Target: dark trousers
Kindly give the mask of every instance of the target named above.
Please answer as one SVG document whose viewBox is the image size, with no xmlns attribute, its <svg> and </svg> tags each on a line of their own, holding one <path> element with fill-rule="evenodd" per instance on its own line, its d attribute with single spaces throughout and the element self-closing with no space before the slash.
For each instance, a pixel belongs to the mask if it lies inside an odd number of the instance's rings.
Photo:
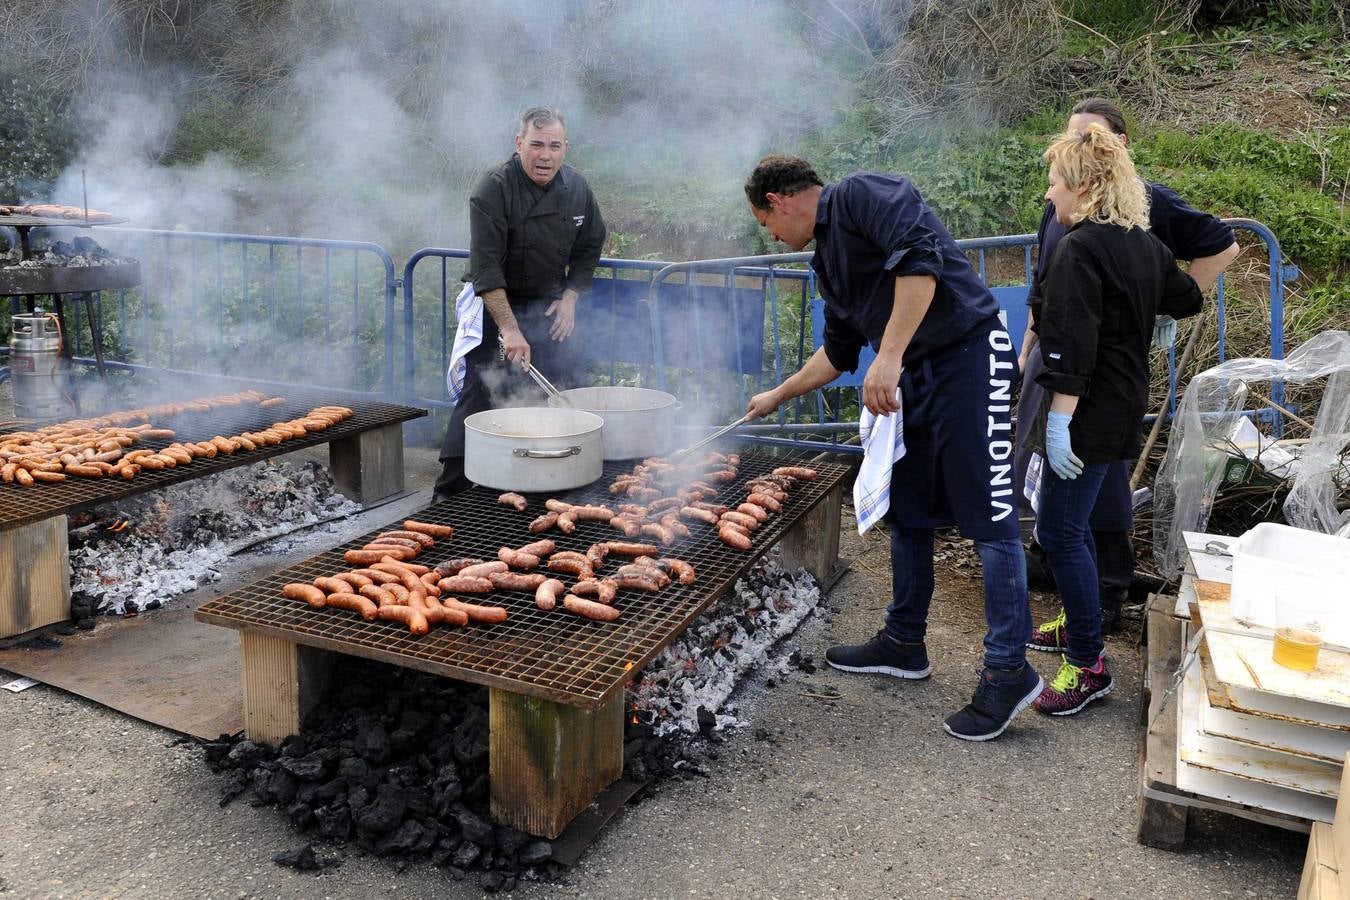
<svg viewBox="0 0 1350 900">
<path fill-rule="evenodd" d="M 471 486 L 464 476 L 465 419 L 472 414 L 500 407 L 544 404 L 547 398 L 520 366 L 509 366 L 499 353 L 499 329 L 485 310 L 482 343 L 468 354 L 463 392 L 450 417 L 439 456 L 443 468 L 434 488 L 436 494 L 443 497 Z M 548 335 L 553 319 L 544 314 L 552 300 L 542 299 L 512 303 L 512 309 L 523 334 L 531 346 L 531 363 L 561 391 L 584 384 L 586 364 L 580 348 L 579 330 L 562 342 L 553 341 Z"/>
<path fill-rule="evenodd" d="M 1037 533 L 1055 577 L 1066 616 L 1069 661 L 1076 665 L 1093 667 L 1104 648 L 1098 581 L 1096 546 L 1089 528 L 1089 519 L 1107 469 L 1107 464 L 1088 464 L 1076 479 L 1062 479 L 1047 466 L 1041 482 L 1040 508 L 1037 519 Z"/>
<path fill-rule="evenodd" d="M 1130 460 L 1120 460 L 1108 463 L 1097 498 L 1087 520 L 1093 536 L 1097 557 L 1100 597 L 1117 605 L 1126 598 L 1134 574 L 1135 558 L 1130 535 L 1132 527 L 1132 492 L 1129 486 Z M 1025 448 L 1024 442 L 1034 417 L 1040 414 L 1045 392 L 1034 379 L 1044 369 L 1039 345 L 1030 353 L 1022 378 L 1018 408 L 1014 465 L 1014 478 L 1022 511 L 1029 514 L 1032 510 L 1022 491 L 1031 451 Z"/>
<path fill-rule="evenodd" d="M 1007 670 L 1019 669 L 1025 661 L 1025 644 L 1031 638 L 1032 622 L 1026 598 L 1025 567 L 1021 544 L 1016 538 L 974 541 L 982 562 L 987 630 L 984 640 L 986 667 Z M 900 527 L 887 519 L 891 529 L 893 597 L 885 616 L 884 633 L 897 643 L 919 643 L 925 639 L 928 613 L 934 591 L 934 533 L 932 529 Z"/>
</svg>

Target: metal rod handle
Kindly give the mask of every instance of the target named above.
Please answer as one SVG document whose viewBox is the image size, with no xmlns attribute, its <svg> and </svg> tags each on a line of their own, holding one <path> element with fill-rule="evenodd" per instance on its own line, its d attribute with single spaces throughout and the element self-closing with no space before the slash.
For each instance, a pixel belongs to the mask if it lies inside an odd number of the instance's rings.
<svg viewBox="0 0 1350 900">
<path fill-rule="evenodd" d="M 538 450 L 526 448 L 517 448 L 512 451 L 513 456 L 518 458 L 541 459 L 561 459 L 581 454 L 581 449 L 578 445 L 557 450 Z"/>
</svg>

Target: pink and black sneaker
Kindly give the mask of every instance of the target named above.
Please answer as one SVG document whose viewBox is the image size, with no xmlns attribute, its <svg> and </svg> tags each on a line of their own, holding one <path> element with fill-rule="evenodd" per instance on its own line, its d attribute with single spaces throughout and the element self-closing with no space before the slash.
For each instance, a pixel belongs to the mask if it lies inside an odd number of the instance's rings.
<svg viewBox="0 0 1350 900">
<path fill-rule="evenodd" d="M 1057 674 L 1049 686 L 1045 687 L 1034 702 L 1034 707 L 1040 712 L 1051 715 L 1064 716 L 1075 714 L 1091 702 L 1109 694 L 1113 688 L 1113 680 L 1105 666 L 1103 653 L 1092 668 L 1073 665 L 1065 657 Z"/>
</svg>

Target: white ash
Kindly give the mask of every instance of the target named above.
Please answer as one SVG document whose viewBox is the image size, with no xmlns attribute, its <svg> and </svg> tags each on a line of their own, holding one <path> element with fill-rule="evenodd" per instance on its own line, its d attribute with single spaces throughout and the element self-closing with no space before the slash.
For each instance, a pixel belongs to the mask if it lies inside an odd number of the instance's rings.
<svg viewBox="0 0 1350 900">
<path fill-rule="evenodd" d="M 818 606 L 822 595 L 814 578 L 803 570 L 788 574 L 773 554 L 760 559 L 734 586 L 733 590 L 648 665 L 627 696 L 630 709 L 651 719 L 656 735 L 667 735 L 677 731 L 699 733 L 698 711 L 701 707 L 716 717 L 715 729 L 744 725 L 742 719 L 718 712 L 745 676 L 768 662 L 773 646 L 790 633 Z"/>
<path fill-rule="evenodd" d="M 129 600 L 139 609 L 155 602 L 166 606 L 178 595 L 220 578 L 219 567 L 229 556 L 257 542 L 358 512 L 360 507 L 339 493 L 325 467 L 311 460 L 302 464 L 262 462 L 95 508 L 95 524 L 71 530 L 71 591 L 81 592 L 106 603 L 105 612 L 123 613 Z M 120 519 L 132 524 L 120 534 L 106 530 Z"/>
<path fill-rule="evenodd" d="M 79 236 L 70 241 L 56 241 L 46 246 L 33 248 L 29 258 L 24 260 L 20 247 L 14 246 L 6 250 L 0 250 L 0 267 L 39 268 L 124 265 L 136 261 L 131 259 L 115 257 L 90 238 Z"/>
</svg>

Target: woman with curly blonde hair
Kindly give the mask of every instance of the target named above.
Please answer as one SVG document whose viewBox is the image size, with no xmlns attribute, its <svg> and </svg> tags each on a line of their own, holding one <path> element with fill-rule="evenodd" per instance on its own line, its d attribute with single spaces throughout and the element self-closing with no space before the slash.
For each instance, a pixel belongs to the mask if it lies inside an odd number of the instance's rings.
<svg viewBox="0 0 1350 900">
<path fill-rule="evenodd" d="M 1039 711 L 1055 715 L 1071 715 L 1112 690 L 1112 679 L 1105 666 L 1095 553 L 1088 519 L 1109 466 L 1138 455 L 1149 384 L 1148 355 L 1157 314 L 1185 317 L 1201 311 L 1202 295 L 1194 280 L 1178 268 L 1170 250 L 1149 231 L 1148 193 L 1121 138 L 1095 122 L 1080 131 L 1068 131 L 1056 138 L 1045 153 L 1050 169 L 1046 200 L 1053 204 L 1056 218 L 1067 230 L 1050 259 L 1032 309 L 1045 366 L 1035 380 L 1046 392 L 1025 444 L 1044 458 L 1036 533 L 1058 584 L 1066 618 L 1067 653 L 1056 677 L 1034 702 Z"/>
</svg>

